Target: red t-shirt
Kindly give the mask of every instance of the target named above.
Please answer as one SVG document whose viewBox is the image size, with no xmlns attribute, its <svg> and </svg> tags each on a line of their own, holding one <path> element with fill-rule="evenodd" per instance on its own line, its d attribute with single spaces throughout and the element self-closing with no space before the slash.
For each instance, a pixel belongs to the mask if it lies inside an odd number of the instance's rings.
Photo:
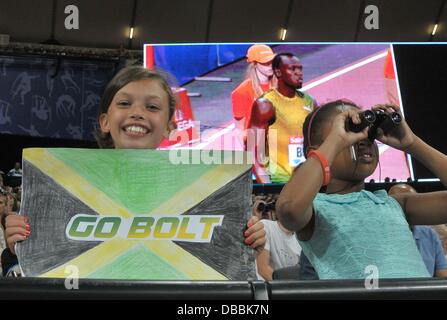
<svg viewBox="0 0 447 320">
<path fill-rule="evenodd" d="M 253 89 L 251 79 L 247 79 L 241 83 L 231 94 L 232 102 L 233 116 L 238 119 L 245 118 L 244 129 L 247 129 L 250 122 L 252 107 L 255 100 L 255 93 Z M 265 84 L 261 84 L 260 86 L 263 92 L 267 91 L 270 87 L 270 82 Z"/>
</svg>

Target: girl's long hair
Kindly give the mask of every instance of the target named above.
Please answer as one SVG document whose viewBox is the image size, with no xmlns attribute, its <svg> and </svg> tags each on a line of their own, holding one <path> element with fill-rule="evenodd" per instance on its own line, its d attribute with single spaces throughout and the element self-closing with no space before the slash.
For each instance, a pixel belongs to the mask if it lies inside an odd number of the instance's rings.
<svg viewBox="0 0 447 320">
<path fill-rule="evenodd" d="M 260 85 L 259 79 L 256 72 L 256 62 L 253 62 L 248 65 L 246 72 L 246 79 L 250 79 L 252 82 L 252 87 L 255 94 L 255 99 L 256 99 L 263 95 L 263 91 Z M 277 80 L 275 76 L 274 74 L 270 80 L 270 88 L 276 88 L 277 84 Z"/>
</svg>

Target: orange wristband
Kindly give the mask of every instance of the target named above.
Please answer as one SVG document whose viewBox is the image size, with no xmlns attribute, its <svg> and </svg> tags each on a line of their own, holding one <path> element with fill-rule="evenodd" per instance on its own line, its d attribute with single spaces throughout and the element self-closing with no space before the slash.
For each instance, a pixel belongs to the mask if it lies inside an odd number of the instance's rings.
<svg viewBox="0 0 447 320">
<path fill-rule="evenodd" d="M 323 172 L 323 186 L 327 186 L 331 180 L 330 169 L 328 162 L 323 153 L 317 150 L 312 150 L 308 152 L 307 158 L 309 158 L 313 156 L 317 158 L 319 161 L 321 165 Z"/>
</svg>

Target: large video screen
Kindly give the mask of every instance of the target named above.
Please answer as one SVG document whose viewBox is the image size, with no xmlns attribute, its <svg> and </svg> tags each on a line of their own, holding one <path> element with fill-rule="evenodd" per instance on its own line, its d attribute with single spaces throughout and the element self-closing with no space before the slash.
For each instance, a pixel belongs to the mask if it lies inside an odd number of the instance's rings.
<svg viewBox="0 0 447 320">
<path fill-rule="evenodd" d="M 180 148 L 226 150 L 244 150 L 243 140 L 238 136 L 237 125 L 232 104 L 232 92 L 245 80 L 248 66 L 247 51 L 254 43 L 242 44 L 183 44 L 145 45 L 145 66 L 150 67 L 154 66 L 167 71 L 174 77 L 182 99 L 182 110 L 178 110 L 176 116 L 180 130 L 190 130 L 188 143 L 166 143 L 164 147 L 170 149 Z M 335 100 L 344 99 L 351 101 L 365 109 L 370 109 L 373 105 L 393 103 L 400 105 L 405 113 L 400 96 L 398 79 L 392 44 L 307 44 L 281 43 L 279 44 L 268 44 L 274 53 L 290 52 L 298 57 L 303 67 L 303 81 L 301 91 L 311 95 L 319 105 Z M 374 173 L 365 180 L 383 181 L 387 177 L 401 182 L 412 176 L 411 162 L 405 153 L 379 143 L 380 164 Z"/>
</svg>

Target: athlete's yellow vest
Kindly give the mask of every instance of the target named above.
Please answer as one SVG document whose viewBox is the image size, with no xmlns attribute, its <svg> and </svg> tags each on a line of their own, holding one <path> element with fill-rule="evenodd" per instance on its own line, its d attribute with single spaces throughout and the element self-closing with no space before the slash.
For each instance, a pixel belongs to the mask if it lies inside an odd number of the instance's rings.
<svg viewBox="0 0 447 320">
<path fill-rule="evenodd" d="M 288 181 L 294 168 L 289 165 L 289 145 L 291 137 L 303 137 L 302 129 L 306 116 L 315 108 L 315 103 L 312 97 L 306 93 L 298 92 L 296 96 L 291 98 L 282 95 L 275 89 L 270 89 L 262 96 L 273 104 L 276 114 L 276 119 L 274 123 L 269 126 L 268 137 L 268 154 L 269 158 L 268 165 L 270 177 L 272 182 L 280 183 L 284 183 Z"/>
</svg>

